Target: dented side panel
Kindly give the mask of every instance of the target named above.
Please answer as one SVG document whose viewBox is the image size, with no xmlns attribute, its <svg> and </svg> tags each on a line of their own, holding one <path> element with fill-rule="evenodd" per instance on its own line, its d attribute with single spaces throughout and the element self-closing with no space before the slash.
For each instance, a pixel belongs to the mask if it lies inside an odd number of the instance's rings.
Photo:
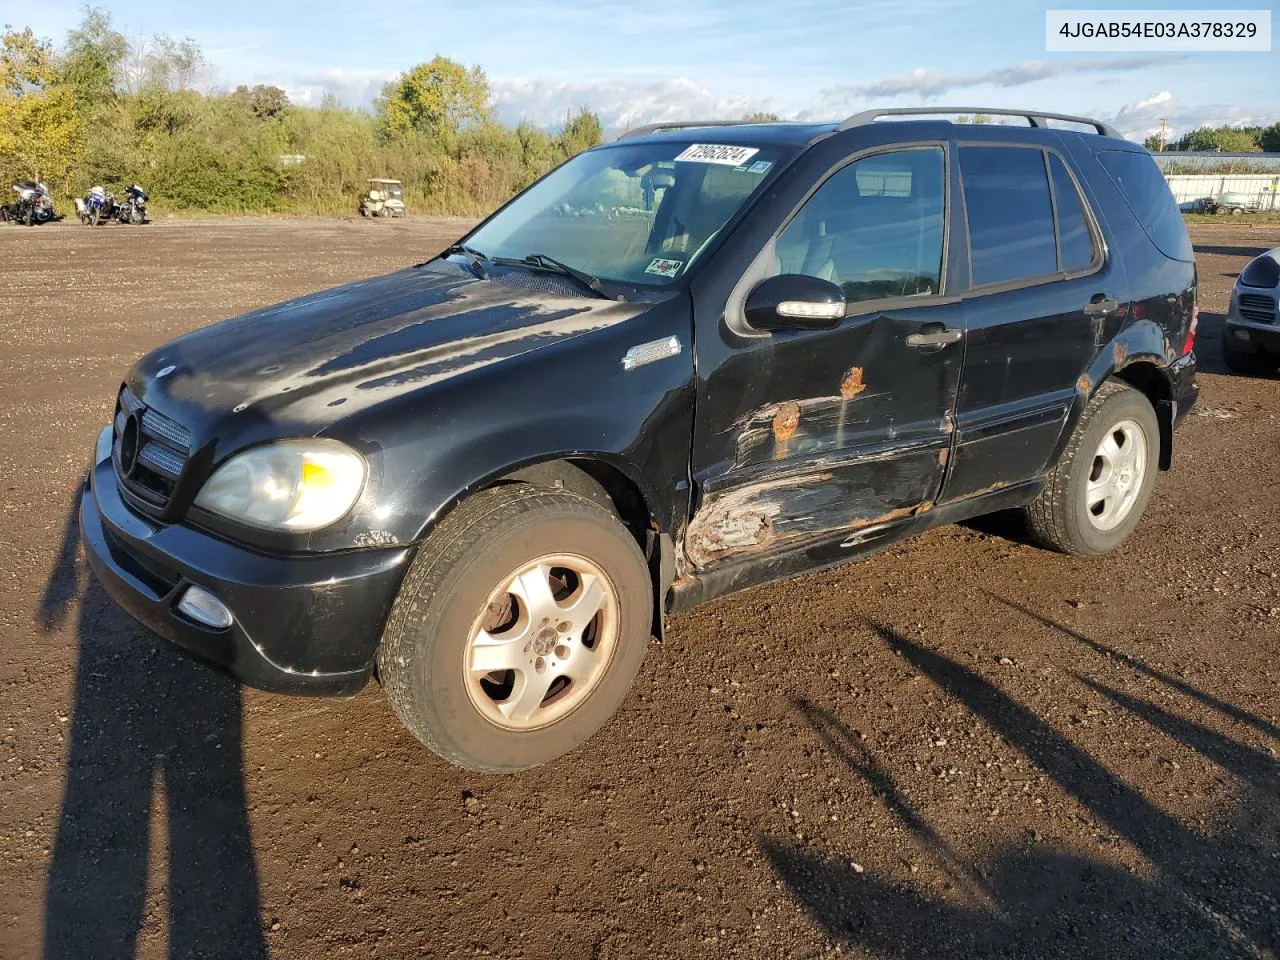
<svg viewBox="0 0 1280 960">
<path fill-rule="evenodd" d="M 960 344 L 936 352 L 908 347 L 906 338 L 930 324 L 952 325 L 962 323 L 962 304 L 944 303 L 852 316 L 834 330 L 779 333 L 723 353 L 699 348 L 699 368 L 707 374 L 700 384 L 695 421 L 693 467 L 697 499 L 681 553 L 683 573 L 735 562 L 768 562 L 771 556 L 800 544 L 842 539 L 865 527 L 905 520 L 932 504 L 940 491 L 951 444 L 950 424 L 963 354 Z M 715 331 L 716 347 L 724 341 Z"/>
</svg>

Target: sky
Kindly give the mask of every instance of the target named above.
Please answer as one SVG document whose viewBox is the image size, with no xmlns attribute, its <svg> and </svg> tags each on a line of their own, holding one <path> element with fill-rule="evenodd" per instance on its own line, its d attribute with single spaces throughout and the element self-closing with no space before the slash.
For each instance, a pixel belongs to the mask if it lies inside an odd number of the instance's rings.
<svg viewBox="0 0 1280 960">
<path fill-rule="evenodd" d="M 282 2 L 147 0 L 101 0 L 117 27 L 132 38 L 161 32 L 198 42 L 209 64 L 203 83 L 214 89 L 261 82 L 280 86 L 298 104 L 318 104 L 326 89 L 351 106 L 368 106 L 386 80 L 437 54 L 485 69 L 499 119 L 555 127 L 582 104 L 596 111 L 609 131 L 665 119 L 735 119 L 759 109 L 786 119 L 836 119 L 870 107 L 929 105 L 1030 108 L 1098 117 L 1140 140 L 1166 117 L 1174 134 L 1208 123 L 1269 123 L 1280 120 L 1280 53 L 1045 53 L 1045 4 L 991 0 L 788 0 L 648 0 L 641 2 L 551 0 L 413 3 L 407 0 Z M 81 16 L 81 4 L 64 0 L 0 0 L 0 21 L 60 42 Z M 1211 3 L 1165 3 L 1160 8 L 1204 8 Z"/>
</svg>

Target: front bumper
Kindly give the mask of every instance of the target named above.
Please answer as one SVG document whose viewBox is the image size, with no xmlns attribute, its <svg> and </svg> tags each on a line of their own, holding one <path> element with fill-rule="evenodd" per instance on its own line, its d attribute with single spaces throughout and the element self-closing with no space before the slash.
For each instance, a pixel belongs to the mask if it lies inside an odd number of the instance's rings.
<svg viewBox="0 0 1280 960">
<path fill-rule="evenodd" d="M 321 555 L 269 556 L 236 545 L 182 524 L 158 525 L 132 511 L 120 497 L 111 459 L 109 427 L 89 474 L 80 509 L 81 536 L 90 567 L 112 597 L 136 620 L 181 648 L 213 664 L 251 686 L 282 693 L 347 696 L 358 692 L 372 675 L 377 644 L 412 551 L 407 548 L 363 550 Z M 176 610 L 184 590 L 193 583 L 212 593 L 232 612 L 234 623 L 222 630 L 205 627 Z"/>
<path fill-rule="evenodd" d="M 1234 348 L 1245 353 L 1251 353 L 1261 350 L 1268 353 L 1280 355 L 1280 325 L 1262 323 L 1228 315 L 1224 324 L 1224 337 L 1228 338 Z"/>
</svg>

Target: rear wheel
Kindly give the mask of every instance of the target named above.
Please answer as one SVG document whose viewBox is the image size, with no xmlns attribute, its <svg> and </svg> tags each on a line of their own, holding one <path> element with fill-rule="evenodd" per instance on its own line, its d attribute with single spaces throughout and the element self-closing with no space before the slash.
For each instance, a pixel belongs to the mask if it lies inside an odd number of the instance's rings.
<svg viewBox="0 0 1280 960">
<path fill-rule="evenodd" d="M 379 674 L 392 707 L 411 731 L 441 757 L 471 770 L 513 772 L 554 759 L 580 745 L 610 718 L 622 702 L 641 664 L 651 629 L 651 588 L 644 557 L 630 533 L 611 510 L 578 495 L 520 483 L 479 492 L 446 518 L 424 544 L 409 571 L 396 600 L 378 652 Z"/>
<path fill-rule="evenodd" d="M 1146 396 L 1121 381 L 1108 381 L 1102 385 L 1090 400 L 1059 461 L 1050 472 L 1043 492 L 1025 511 L 1029 529 L 1036 540 L 1045 547 L 1076 555 L 1103 555 L 1115 549 L 1135 530 L 1153 490 L 1159 461 L 1160 439 L 1156 415 Z"/>
</svg>

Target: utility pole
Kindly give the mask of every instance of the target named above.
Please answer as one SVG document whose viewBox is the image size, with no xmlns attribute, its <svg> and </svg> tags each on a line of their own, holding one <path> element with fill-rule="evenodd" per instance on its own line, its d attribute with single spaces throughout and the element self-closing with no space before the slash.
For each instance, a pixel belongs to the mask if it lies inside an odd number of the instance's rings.
<svg viewBox="0 0 1280 960">
<path fill-rule="evenodd" d="M 1160 152 L 1165 151 L 1166 147 L 1169 128 L 1169 122 L 1167 117 L 1160 117 Z"/>
</svg>

